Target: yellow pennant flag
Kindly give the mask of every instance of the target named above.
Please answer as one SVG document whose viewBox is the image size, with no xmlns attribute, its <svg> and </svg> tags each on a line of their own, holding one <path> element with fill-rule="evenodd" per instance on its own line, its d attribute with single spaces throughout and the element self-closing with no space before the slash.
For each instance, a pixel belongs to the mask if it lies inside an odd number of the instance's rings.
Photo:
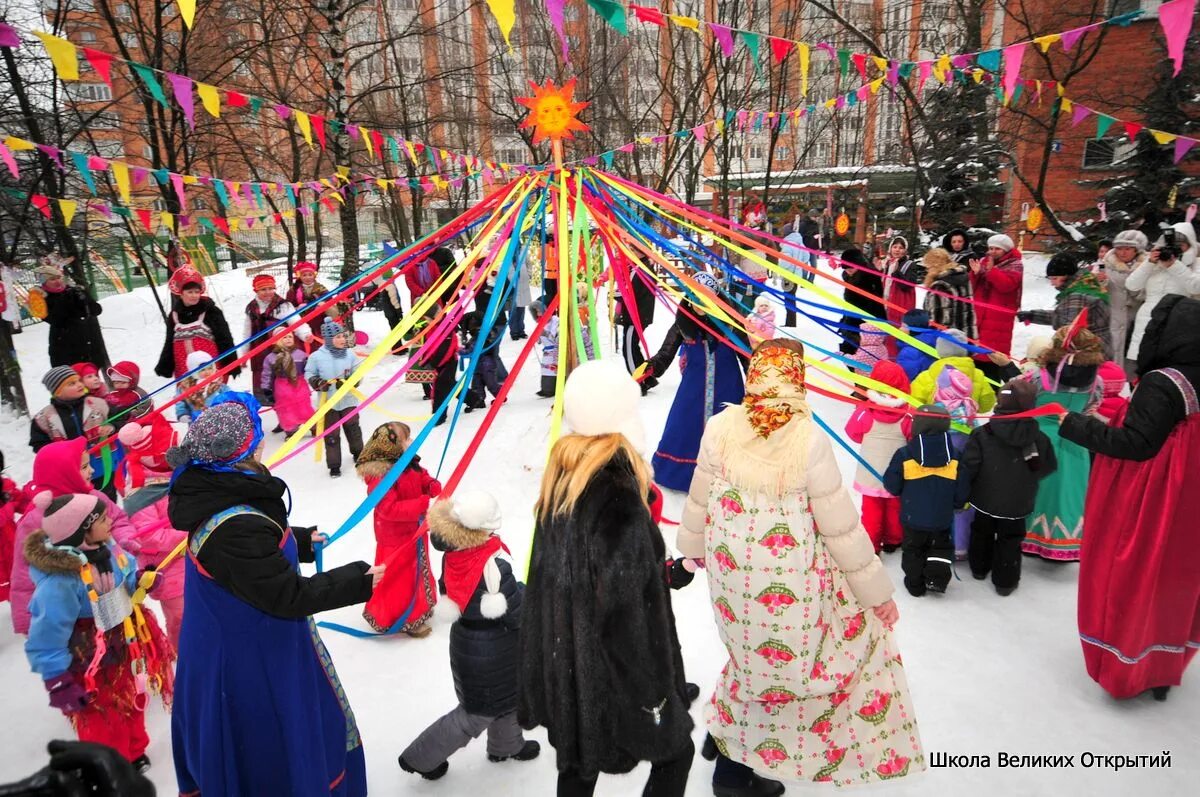
<svg viewBox="0 0 1200 797">
<path fill-rule="evenodd" d="M 374 147 L 370 135 L 370 131 L 364 127 L 360 127 L 359 131 L 370 158 L 374 159 L 375 156 L 374 151 Z"/>
<path fill-rule="evenodd" d="M 1177 138 L 1177 136 L 1160 130 L 1150 129 L 1149 131 L 1156 142 L 1161 145 L 1165 145 L 1174 142 Z"/>
<path fill-rule="evenodd" d="M 677 25 L 691 30 L 697 32 L 699 31 L 699 20 L 696 18 L 677 15 L 669 15 L 669 19 Z"/>
<path fill-rule="evenodd" d="M 76 213 L 77 205 L 77 201 L 65 199 L 58 199 L 57 202 L 64 221 L 64 226 L 69 227 Z"/>
<path fill-rule="evenodd" d="M 30 151 L 35 149 L 35 145 L 31 141 L 10 136 L 5 139 L 4 143 L 11 151 Z"/>
<path fill-rule="evenodd" d="M 715 123 L 715 129 L 717 134 L 719 135 L 723 133 L 725 126 L 724 119 L 718 119 Z"/>
<path fill-rule="evenodd" d="M 836 99 L 830 99 L 824 102 L 824 107 L 828 109 L 833 109 L 836 104 Z"/>
<path fill-rule="evenodd" d="M 174 215 L 171 213 L 163 210 L 160 214 L 160 219 L 162 226 L 168 230 L 174 230 Z"/>
<path fill-rule="evenodd" d="M 980 69 L 975 69 L 972 73 L 972 79 L 976 84 L 980 84 L 982 80 L 984 74 L 984 70 Z"/>
<path fill-rule="evenodd" d="M 877 93 L 883 84 L 885 78 L 882 77 L 875 80 L 870 83 L 870 90 L 873 95 Z"/>
<path fill-rule="evenodd" d="M 130 182 L 130 178 L 127 165 L 119 161 L 112 161 L 110 164 L 110 169 L 117 184 L 118 190 L 123 202 L 127 204 L 131 201 Z"/>
<path fill-rule="evenodd" d="M 417 163 L 417 157 L 414 145 L 411 141 L 405 140 L 405 144 L 406 150 L 409 156 L 411 161 L 415 164 Z"/>
<path fill-rule="evenodd" d="M 34 34 L 41 40 L 51 60 L 59 78 L 65 80 L 79 80 L 79 71 L 76 47 L 69 40 L 41 31 L 34 30 Z"/>
<path fill-rule="evenodd" d="M 1051 45 L 1061 40 L 1061 34 L 1055 33 L 1035 38 L 1034 42 L 1038 44 L 1042 52 L 1046 53 Z"/>
<path fill-rule="evenodd" d="M 314 146 L 312 135 L 312 130 L 309 115 L 302 111 L 294 110 L 293 114 L 301 133 L 311 150 Z"/>
<path fill-rule="evenodd" d="M 946 83 L 949 77 L 949 74 L 952 69 L 952 64 L 949 54 L 944 54 L 936 61 L 933 67 L 934 74 L 941 83 Z"/>
<path fill-rule="evenodd" d="M 810 50 L 808 45 L 801 43 L 796 43 L 799 60 L 801 76 L 801 89 L 802 97 L 807 98 L 810 62 Z"/>
<path fill-rule="evenodd" d="M 439 190 L 444 189 L 448 186 L 448 182 L 442 177 L 438 174 L 431 175 L 431 180 L 434 184 Z"/>
<path fill-rule="evenodd" d="M 510 34 L 515 22 L 515 0 L 487 0 L 487 4 L 499 27 L 507 45 L 511 46 L 510 41 Z"/>
<path fill-rule="evenodd" d="M 180 15 L 190 31 L 193 26 L 196 8 L 196 0 L 176 0 Z"/>
<path fill-rule="evenodd" d="M 193 185 L 199 183 L 200 181 L 198 177 L 194 175 L 183 175 L 183 182 L 188 185 Z"/>
<path fill-rule="evenodd" d="M 345 200 L 342 195 L 340 191 L 333 191 L 330 195 L 341 204 L 345 206 Z"/>
<path fill-rule="evenodd" d="M 235 233 L 239 230 L 240 220 L 237 218 L 229 218 L 228 223 L 231 233 Z"/>
<path fill-rule="evenodd" d="M 1061 100 L 1061 111 L 1064 113 L 1071 113 L 1073 109 L 1073 102 L 1069 99 L 1064 96 Z"/>
<path fill-rule="evenodd" d="M 213 118 L 220 118 L 220 100 L 219 93 L 216 87 L 212 85 L 196 82 L 196 89 L 204 108 Z"/>
<path fill-rule="evenodd" d="M 873 56 L 872 60 L 876 67 L 882 72 L 886 72 L 888 68 L 888 63 L 887 59 L 877 56 Z"/>
<path fill-rule="evenodd" d="M 337 176 L 349 182 L 350 167 L 342 165 L 337 167 Z"/>
</svg>

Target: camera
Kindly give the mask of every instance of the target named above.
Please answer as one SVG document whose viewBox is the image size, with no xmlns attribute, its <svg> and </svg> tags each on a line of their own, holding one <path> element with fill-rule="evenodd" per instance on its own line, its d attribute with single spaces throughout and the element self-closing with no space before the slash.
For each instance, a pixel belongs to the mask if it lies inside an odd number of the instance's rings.
<svg viewBox="0 0 1200 797">
<path fill-rule="evenodd" d="M 1159 261 L 1170 261 L 1178 259 L 1183 255 L 1177 239 L 1177 231 L 1169 227 L 1163 230 L 1161 240 L 1162 244 L 1158 244 L 1154 247 L 1159 253 Z"/>
</svg>

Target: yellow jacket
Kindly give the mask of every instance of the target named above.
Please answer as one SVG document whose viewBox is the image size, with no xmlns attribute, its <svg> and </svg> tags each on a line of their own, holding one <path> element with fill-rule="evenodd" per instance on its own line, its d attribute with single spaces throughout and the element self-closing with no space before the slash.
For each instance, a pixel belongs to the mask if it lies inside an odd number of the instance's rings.
<svg viewBox="0 0 1200 797">
<path fill-rule="evenodd" d="M 932 403 L 937 386 L 937 379 L 943 369 L 949 365 L 970 377 L 973 385 L 972 397 L 977 404 L 981 414 L 992 410 L 996 402 L 994 390 L 988 382 L 982 372 L 977 369 L 972 359 L 964 356 L 939 359 L 912 381 L 911 395 L 922 404 Z"/>
</svg>

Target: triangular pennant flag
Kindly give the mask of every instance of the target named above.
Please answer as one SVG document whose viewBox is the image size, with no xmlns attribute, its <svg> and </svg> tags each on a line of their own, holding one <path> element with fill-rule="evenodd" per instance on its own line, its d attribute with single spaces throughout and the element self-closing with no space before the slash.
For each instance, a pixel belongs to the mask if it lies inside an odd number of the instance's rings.
<svg viewBox="0 0 1200 797">
<path fill-rule="evenodd" d="M 854 53 L 851 57 L 855 67 L 861 78 L 865 81 L 867 78 L 867 55 L 862 53 Z"/>
<path fill-rule="evenodd" d="M 49 198 L 44 195 L 38 194 L 32 194 L 30 197 L 32 203 L 46 219 L 52 219 L 52 214 Z"/>
<path fill-rule="evenodd" d="M 889 63 L 887 59 L 879 56 L 871 56 L 872 61 L 878 70 L 882 73 L 887 71 L 889 67 Z"/>
<path fill-rule="evenodd" d="M 701 124 L 692 129 L 692 133 L 696 139 L 697 143 L 701 145 L 705 144 L 706 134 L 706 129 L 705 125 Z"/>
<path fill-rule="evenodd" d="M 140 208 L 135 210 L 136 215 L 144 228 L 153 234 L 151 210 Z"/>
<path fill-rule="evenodd" d="M 810 49 L 807 44 L 797 43 L 797 49 L 800 66 L 801 86 L 801 97 L 806 99 L 808 92 L 808 87 L 810 63 Z"/>
<path fill-rule="evenodd" d="M 774 37 L 770 37 L 770 43 L 772 54 L 777 64 L 783 62 L 795 44 L 791 40 Z"/>
<path fill-rule="evenodd" d="M 845 95 L 844 96 L 845 104 L 851 107 L 857 106 L 858 102 L 858 94 L 857 89 L 856 91 L 852 91 Z"/>
<path fill-rule="evenodd" d="M 164 107 L 168 107 L 168 102 L 161 86 L 155 76 L 154 72 L 151 68 L 141 64 L 129 62 L 129 66 L 137 75 L 145 86 L 150 96 Z"/>
<path fill-rule="evenodd" d="M 1180 137 L 1175 140 L 1174 151 L 1174 163 L 1178 164 L 1198 142 L 1195 139 Z"/>
<path fill-rule="evenodd" d="M 230 199 L 224 181 L 217 179 L 212 181 L 212 186 L 215 194 L 217 195 L 219 203 L 222 208 L 227 208 L 230 204 Z"/>
<path fill-rule="evenodd" d="M 601 159 L 603 162 L 606 169 L 612 169 L 614 161 L 615 153 L 611 151 L 602 154 Z"/>
<path fill-rule="evenodd" d="M 1158 10 L 1160 24 L 1166 40 L 1168 56 L 1174 64 L 1173 75 L 1178 75 L 1182 67 L 1185 49 L 1194 22 L 1197 0 L 1171 0 L 1162 4 Z"/>
<path fill-rule="evenodd" d="M 731 28 L 727 26 L 709 22 L 708 25 L 714 37 L 717 41 L 722 51 L 723 55 L 727 58 L 732 56 L 734 49 L 734 42 Z"/>
<path fill-rule="evenodd" d="M 19 168 L 14 156 L 10 150 L 4 143 L 0 142 L 0 158 L 3 162 L 14 179 L 19 179 Z M 93 194 L 95 193 L 94 184 L 91 188 Z"/>
<path fill-rule="evenodd" d="M 935 63 L 933 67 L 935 75 L 939 81 L 944 84 L 948 81 L 952 67 L 950 56 L 947 54 L 941 56 Z"/>
<path fill-rule="evenodd" d="M 919 70 L 917 86 L 917 93 L 922 93 L 926 83 L 933 72 L 934 66 L 933 62 L 929 61 L 919 62 Z"/>
<path fill-rule="evenodd" d="M 510 37 L 511 31 L 515 23 L 515 0 L 487 0 L 487 5 L 496 21 L 506 43 L 511 49 Z"/>
<path fill-rule="evenodd" d="M 1024 43 L 1004 48 L 1003 53 L 1004 68 L 1003 77 L 1003 90 L 1006 97 L 1012 96 L 1018 80 L 1026 46 Z"/>
<path fill-rule="evenodd" d="M 183 176 L 175 173 L 170 173 L 170 180 L 175 192 L 180 210 L 187 210 L 186 196 L 185 193 Z"/>
<path fill-rule="evenodd" d="M 123 162 L 117 161 L 112 161 L 109 165 L 110 169 L 118 188 L 119 193 L 123 202 L 127 204 L 131 201 L 131 188 L 128 167 Z"/>
<path fill-rule="evenodd" d="M 14 28 L 10 25 L 0 21 L 0 47 L 13 48 L 17 48 L 21 46 L 21 41 L 20 37 Z"/>
<path fill-rule="evenodd" d="M 50 159 L 60 171 L 65 171 L 65 167 L 61 158 L 61 150 L 52 146 L 37 144 L 36 149 Z"/>
<path fill-rule="evenodd" d="M 75 47 L 69 40 L 38 30 L 32 31 L 42 42 L 60 80 L 69 81 L 79 80 L 79 72 L 77 52 Z"/>
<path fill-rule="evenodd" d="M 384 144 L 384 140 L 383 135 L 378 131 L 373 129 L 369 131 L 370 138 L 374 145 L 375 151 L 379 160 L 382 162 L 385 153 L 383 148 Z"/>
<path fill-rule="evenodd" d="M 589 6 L 623 36 L 627 34 L 626 10 L 624 5 L 610 0 L 587 0 Z"/>
<path fill-rule="evenodd" d="M 910 76 L 917 65 L 915 62 L 902 62 L 897 69 L 897 74 L 900 79 L 907 80 Z"/>
<path fill-rule="evenodd" d="M 1134 122 L 1125 122 L 1123 125 L 1127 136 L 1131 142 L 1135 140 L 1143 127 L 1142 125 Z"/>
<path fill-rule="evenodd" d="M 192 94 L 193 81 L 185 76 L 168 72 L 167 77 L 172 86 L 173 92 L 176 100 L 183 112 L 190 129 L 195 130 L 194 101 Z"/>
<path fill-rule="evenodd" d="M 231 107 L 237 108 L 244 107 L 248 104 L 248 100 L 246 96 L 234 90 L 226 90 L 226 103 Z"/>
<path fill-rule="evenodd" d="M 375 158 L 373 143 L 368 129 L 364 127 L 359 127 L 359 133 L 369 156 L 372 160 Z"/>
<path fill-rule="evenodd" d="M 676 25 L 693 31 L 699 33 L 699 21 L 697 18 L 678 15 L 669 15 L 670 20 Z"/>
<path fill-rule="evenodd" d="M 1074 107 L 1071 120 L 1071 126 L 1074 127 L 1076 126 L 1092 113 L 1091 109 L 1082 105 L 1076 104 Z"/>
<path fill-rule="evenodd" d="M 325 150 L 327 145 L 326 140 L 326 119 L 322 116 L 314 115 L 310 118 L 315 122 L 314 130 L 320 149 Z"/>
<path fill-rule="evenodd" d="M 212 219 L 212 223 L 228 237 L 231 232 L 229 221 L 225 217 L 217 216 Z"/>
<path fill-rule="evenodd" d="M 170 211 L 160 211 L 160 224 L 169 231 L 174 229 L 174 225 L 175 217 Z M 180 218 L 181 226 L 187 226 L 184 222 L 185 217 L 181 216 Z"/>
<path fill-rule="evenodd" d="M 1002 54 L 1000 49 L 989 50 L 978 53 L 975 60 L 977 65 L 981 68 L 990 72 L 998 72 L 1000 67 Z"/>
<path fill-rule="evenodd" d="M 569 41 L 565 31 L 565 0 L 546 0 L 546 9 L 559 40 L 561 48 L 561 54 L 564 61 L 569 61 Z"/>
<path fill-rule="evenodd" d="M 310 149 L 314 147 L 311 124 L 310 119 L 308 114 L 302 111 L 296 110 L 294 114 L 294 118 L 297 126 Z"/>
<path fill-rule="evenodd" d="M 57 202 L 61 215 L 62 214 L 64 226 L 69 227 L 76 213 L 78 203 L 74 200 L 62 199 L 58 199 Z"/>
<path fill-rule="evenodd" d="M 744 31 L 740 31 L 741 37 L 746 45 L 749 52 L 751 61 L 754 66 L 756 73 L 761 73 L 761 66 L 759 56 L 760 38 L 759 34 Z"/>
<path fill-rule="evenodd" d="M 1035 38 L 1034 42 L 1038 44 L 1042 52 L 1044 53 L 1048 52 L 1050 46 L 1061 39 L 1061 34 L 1055 33 Z"/>
<path fill-rule="evenodd" d="M 1069 52 L 1082 36 L 1089 31 L 1089 27 L 1083 27 L 1062 32 L 1061 43 L 1064 51 Z"/>
<path fill-rule="evenodd" d="M 92 68 L 97 74 L 111 90 L 113 86 L 111 75 L 111 68 L 113 56 L 107 53 L 90 48 L 83 48 L 84 55 Z"/>
<path fill-rule="evenodd" d="M 659 9 L 633 5 L 629 6 L 633 11 L 637 19 L 643 23 L 656 25 L 661 27 L 666 25 L 663 13 Z"/>
<path fill-rule="evenodd" d="M 1095 137 L 1097 140 L 1102 139 L 1113 123 L 1117 120 L 1113 117 L 1102 114 L 1097 114 L 1097 128 Z"/>
<path fill-rule="evenodd" d="M 873 81 L 869 85 L 871 94 L 876 94 L 886 79 L 881 77 Z"/>
<path fill-rule="evenodd" d="M 214 86 L 203 83 L 196 83 L 196 89 L 202 104 L 208 114 L 214 118 L 219 118 L 221 109 L 220 104 L 220 95 L 218 89 Z"/>
<path fill-rule="evenodd" d="M 176 0 L 180 15 L 189 30 L 193 27 L 196 8 L 196 0 Z"/>
<path fill-rule="evenodd" d="M 848 76 L 851 55 L 848 50 L 838 50 L 836 53 L 836 57 L 839 63 L 839 71 L 840 77 L 844 79 Z"/>
<path fill-rule="evenodd" d="M 1165 145 L 1173 142 L 1177 139 L 1176 135 L 1155 129 L 1151 129 L 1150 132 L 1154 140 L 1160 145 Z"/>
</svg>

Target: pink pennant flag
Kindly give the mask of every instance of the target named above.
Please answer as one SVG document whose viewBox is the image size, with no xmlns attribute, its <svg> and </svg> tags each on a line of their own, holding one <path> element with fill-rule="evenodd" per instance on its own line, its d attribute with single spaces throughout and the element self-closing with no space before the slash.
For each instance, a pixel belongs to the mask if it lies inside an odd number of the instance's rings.
<svg viewBox="0 0 1200 797">
<path fill-rule="evenodd" d="M 61 156 L 61 151 L 55 147 L 47 145 L 36 144 L 36 149 L 52 160 L 60 171 L 64 171 L 64 165 Z"/>
<path fill-rule="evenodd" d="M 971 54 L 958 54 L 951 57 L 951 63 L 954 68 L 958 69 L 962 69 L 968 66 L 972 63 L 973 57 Z"/>
<path fill-rule="evenodd" d="M 655 144 L 662 144 L 667 140 L 668 136 L 664 135 L 657 135 L 652 138 L 652 142 Z"/>
<path fill-rule="evenodd" d="M 186 200 L 184 188 L 184 183 L 182 175 L 174 173 L 170 173 L 170 180 L 177 196 L 180 210 L 186 210 Z"/>
<path fill-rule="evenodd" d="M 6 145 L 0 142 L 0 160 L 2 160 L 14 179 L 19 179 L 19 169 L 16 161 L 12 153 Z"/>
<path fill-rule="evenodd" d="M 1198 142 L 1194 139 L 1181 137 L 1177 137 L 1174 143 L 1174 163 L 1178 164 Z"/>
<path fill-rule="evenodd" d="M 691 132 L 697 140 L 698 144 L 703 145 L 706 139 L 706 126 L 702 124 L 693 128 Z"/>
<path fill-rule="evenodd" d="M 1174 63 L 1174 75 L 1178 75 L 1182 67 L 1185 47 L 1193 25 L 1198 0 L 1171 0 L 1158 7 L 1159 19 L 1167 44 L 1168 55 Z"/>
<path fill-rule="evenodd" d="M 140 167 L 133 167 L 131 170 L 134 187 L 144 184 L 148 178 L 150 173 L 147 169 Z"/>
<path fill-rule="evenodd" d="M 919 77 L 918 75 L 917 90 L 918 94 L 922 93 L 925 84 L 932 75 L 933 69 L 933 62 L 929 61 L 923 61 L 918 63 Z"/>
<path fill-rule="evenodd" d="M 1088 115 L 1092 113 L 1091 109 L 1083 105 L 1075 104 L 1073 108 L 1071 123 L 1072 128 L 1076 126 L 1085 119 Z"/>
<path fill-rule="evenodd" d="M 111 220 L 112 214 L 108 204 L 104 202 L 91 202 L 87 208 L 97 210 L 107 220 Z"/>
<path fill-rule="evenodd" d="M 748 111 L 744 110 L 737 111 L 737 127 L 743 130 L 747 127 Z"/>
<path fill-rule="evenodd" d="M 734 42 L 731 28 L 727 26 L 709 22 L 711 23 L 707 23 L 715 38 L 721 47 L 723 55 L 727 58 L 732 56 L 734 51 Z"/>
<path fill-rule="evenodd" d="M 1012 96 L 1019 78 L 1024 53 L 1027 45 L 1023 43 L 1003 48 L 1003 91 L 1006 98 Z"/>
<path fill-rule="evenodd" d="M 242 194 L 245 198 L 248 204 L 253 205 L 255 202 L 255 197 L 250 184 L 246 183 L 242 185 Z"/>
<path fill-rule="evenodd" d="M 290 114 L 290 109 L 288 106 L 281 104 L 277 104 L 273 107 L 275 111 L 281 119 L 286 119 Z"/>
<path fill-rule="evenodd" d="M 21 40 L 15 29 L 10 25 L 0 21 L 0 47 L 15 48 L 21 46 Z"/>
<path fill-rule="evenodd" d="M 192 91 L 193 81 L 186 76 L 167 72 L 167 77 L 173 89 L 175 98 L 180 107 L 183 111 L 189 128 L 194 130 L 195 126 L 194 111 L 194 100 Z"/>
<path fill-rule="evenodd" d="M 310 205 L 302 205 L 297 208 L 298 212 L 302 215 L 307 216 L 311 215 L 312 209 Z"/>
<path fill-rule="evenodd" d="M 565 15 L 564 10 L 565 4 L 565 0 L 546 0 L 546 8 L 561 45 L 561 51 L 563 60 L 568 62 L 568 40 L 564 30 L 565 20 Z"/>
<path fill-rule="evenodd" d="M 847 102 L 846 98 L 843 94 L 842 96 L 838 96 L 835 100 L 835 109 L 841 109 L 845 107 Z"/>
<path fill-rule="evenodd" d="M 359 131 L 358 125 L 352 124 L 346 124 L 345 127 L 345 131 L 348 136 L 352 138 L 358 137 Z"/>
<path fill-rule="evenodd" d="M 856 90 L 857 98 L 861 102 L 866 102 L 869 96 L 869 85 L 865 85 L 860 87 Z"/>
<path fill-rule="evenodd" d="M 1066 31 L 1062 33 L 1061 42 L 1064 51 L 1069 52 L 1082 36 L 1088 31 L 1089 27 L 1084 27 Z"/>
<path fill-rule="evenodd" d="M 635 149 L 636 144 L 633 142 L 631 142 L 618 147 L 618 151 L 625 153 L 632 153 Z"/>
<path fill-rule="evenodd" d="M 891 62 L 886 72 L 886 78 L 889 85 L 894 86 L 898 85 L 899 75 L 899 64 L 896 62 Z"/>
<path fill-rule="evenodd" d="M 89 156 L 87 163 L 89 170 L 98 171 L 103 171 L 108 169 L 109 163 L 107 160 L 97 156 Z"/>
<path fill-rule="evenodd" d="M 254 225 L 254 220 L 253 216 L 245 218 L 246 229 L 251 229 Z"/>
</svg>

